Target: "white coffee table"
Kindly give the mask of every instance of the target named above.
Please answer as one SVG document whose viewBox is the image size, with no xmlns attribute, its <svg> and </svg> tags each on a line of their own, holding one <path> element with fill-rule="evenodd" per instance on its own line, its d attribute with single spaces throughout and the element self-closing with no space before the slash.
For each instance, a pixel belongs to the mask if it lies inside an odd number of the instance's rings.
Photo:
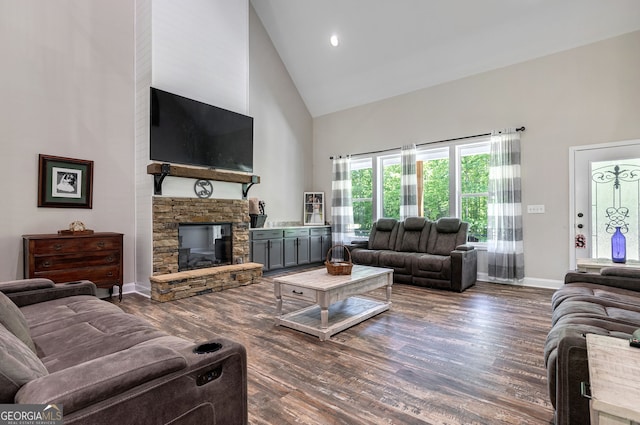
<svg viewBox="0 0 640 425">
<path fill-rule="evenodd" d="M 330 275 L 325 268 L 274 278 L 274 291 L 277 309 L 276 318 L 276 324 L 317 336 L 323 341 L 337 333 L 389 309 L 391 302 L 391 297 L 393 281 L 393 269 L 354 265 L 351 275 Z M 282 311 L 283 297 L 312 301 L 314 305 L 283 315 Z M 384 302 L 356 296 L 386 286 L 386 298 Z"/>
</svg>

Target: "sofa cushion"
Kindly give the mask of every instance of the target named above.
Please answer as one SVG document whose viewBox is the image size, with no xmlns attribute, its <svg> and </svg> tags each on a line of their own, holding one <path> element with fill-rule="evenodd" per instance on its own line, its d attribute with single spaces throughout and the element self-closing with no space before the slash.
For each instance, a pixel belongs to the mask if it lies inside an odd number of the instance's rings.
<svg viewBox="0 0 640 425">
<path fill-rule="evenodd" d="M 32 350 L 10 331 L 0 324 L 0 403 L 13 403 L 15 395 L 24 384 L 30 381 L 48 374 L 47 370 L 39 359 Z"/>
<path fill-rule="evenodd" d="M 36 347 L 31 337 L 28 324 L 23 314 L 20 310 L 4 293 L 0 292 L 0 322 L 7 330 L 11 332 L 36 354 Z"/>
<path fill-rule="evenodd" d="M 445 217 L 446 218 L 441 218 L 436 221 L 436 230 L 441 233 L 456 233 L 460 230 L 461 221 L 459 218 Z"/>
<path fill-rule="evenodd" d="M 382 218 L 377 221 L 374 228 L 372 230 L 370 236 L 370 242 L 369 249 L 378 250 L 394 250 L 395 241 L 397 234 L 398 222 L 394 219 L 388 219 Z"/>
<path fill-rule="evenodd" d="M 405 231 L 421 231 L 426 223 L 426 219 L 423 217 L 409 217 L 404 220 L 403 224 Z"/>
<path fill-rule="evenodd" d="M 397 220 L 396 219 L 386 218 L 380 218 L 376 223 L 376 228 L 377 230 L 386 231 L 392 231 L 395 226 L 397 222 Z"/>
<path fill-rule="evenodd" d="M 450 267 L 450 256 L 431 255 L 427 254 L 428 255 L 422 255 L 413 260 L 415 274 L 421 274 L 418 272 L 430 272 L 441 273 L 448 270 Z"/>
<path fill-rule="evenodd" d="M 395 247 L 396 251 L 407 252 L 420 252 L 420 242 L 422 234 L 422 230 L 424 229 L 426 221 L 423 217 L 411 217 L 406 219 L 400 224 L 397 236 Z"/>
</svg>

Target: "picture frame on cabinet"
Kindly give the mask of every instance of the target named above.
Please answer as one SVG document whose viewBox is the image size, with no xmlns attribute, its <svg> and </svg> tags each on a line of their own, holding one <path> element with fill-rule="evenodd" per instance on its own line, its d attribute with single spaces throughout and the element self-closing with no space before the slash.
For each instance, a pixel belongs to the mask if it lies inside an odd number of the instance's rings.
<svg viewBox="0 0 640 425">
<path fill-rule="evenodd" d="M 304 192 L 304 204 L 303 208 L 304 220 L 304 225 L 325 225 L 324 204 L 324 192 Z"/>
<path fill-rule="evenodd" d="M 38 207 L 71 208 L 81 208 L 92 209 L 93 166 L 94 161 L 40 154 L 39 159 L 38 194 Z"/>
</svg>

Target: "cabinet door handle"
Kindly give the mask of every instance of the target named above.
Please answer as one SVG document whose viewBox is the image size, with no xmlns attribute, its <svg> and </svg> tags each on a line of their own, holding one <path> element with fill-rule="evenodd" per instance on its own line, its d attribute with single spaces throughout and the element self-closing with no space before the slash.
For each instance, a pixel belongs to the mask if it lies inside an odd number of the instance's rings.
<svg viewBox="0 0 640 425">
<path fill-rule="evenodd" d="M 58 251 L 62 249 L 62 244 L 58 243 L 54 245 L 54 250 Z"/>
</svg>

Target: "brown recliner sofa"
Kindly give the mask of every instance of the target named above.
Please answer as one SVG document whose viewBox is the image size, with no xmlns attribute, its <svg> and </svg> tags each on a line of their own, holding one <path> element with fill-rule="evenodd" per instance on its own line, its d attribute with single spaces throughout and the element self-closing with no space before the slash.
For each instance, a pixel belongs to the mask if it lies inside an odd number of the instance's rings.
<svg viewBox="0 0 640 425">
<path fill-rule="evenodd" d="M 468 224 L 457 218 L 442 218 L 434 222 L 421 217 L 410 217 L 403 221 L 387 218 L 380 219 L 373 224 L 368 241 L 349 245 L 352 261 L 356 264 L 384 267 L 394 269 L 394 281 L 422 286 L 461 292 L 475 284 L 477 277 L 477 253 L 472 245 L 467 244 Z"/>
<path fill-rule="evenodd" d="M 566 274 L 563 287 L 554 292 L 552 299 L 552 327 L 547 337 L 544 352 L 548 379 L 549 395 L 555 410 L 555 424 L 560 425 L 586 425 L 590 424 L 589 400 L 582 395 L 581 382 L 589 382 L 586 334 L 590 333 L 628 339 L 634 331 L 640 327 L 640 269 L 612 267 L 602 269 L 600 274 L 572 272 Z"/>
<path fill-rule="evenodd" d="M 96 298 L 96 286 L 88 280 L 58 285 L 47 279 L 28 279 L 0 283 L 0 403 L 10 403 L 62 406 L 64 424 L 230 424 L 247 424 L 247 394 L 246 353 L 243 346 L 229 340 L 218 338 L 197 344 L 168 334 L 154 327 L 144 320 L 124 312 L 114 304 Z"/>
</svg>

